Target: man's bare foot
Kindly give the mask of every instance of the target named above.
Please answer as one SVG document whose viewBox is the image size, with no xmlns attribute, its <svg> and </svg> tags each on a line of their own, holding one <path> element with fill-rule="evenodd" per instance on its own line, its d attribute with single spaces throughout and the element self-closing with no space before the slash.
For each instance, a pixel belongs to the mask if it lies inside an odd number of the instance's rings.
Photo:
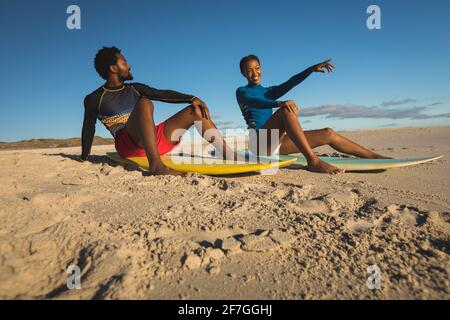
<svg viewBox="0 0 450 320">
<path fill-rule="evenodd" d="M 161 165 L 154 168 L 150 168 L 148 175 L 167 175 L 182 176 L 186 176 L 186 174 L 182 172 L 172 169 L 164 165 Z"/>
<path fill-rule="evenodd" d="M 337 168 L 319 159 L 312 161 L 308 163 L 307 170 L 313 172 L 319 173 L 323 173 L 336 174 L 345 172 L 346 171 Z"/>
</svg>

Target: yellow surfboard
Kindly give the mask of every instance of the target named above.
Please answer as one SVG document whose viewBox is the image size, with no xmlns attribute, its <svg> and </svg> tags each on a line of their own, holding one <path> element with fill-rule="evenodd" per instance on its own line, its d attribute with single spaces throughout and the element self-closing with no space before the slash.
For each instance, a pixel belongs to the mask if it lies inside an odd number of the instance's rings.
<svg viewBox="0 0 450 320">
<path fill-rule="evenodd" d="M 252 172 L 256 172 L 284 167 L 288 166 L 296 161 L 297 157 L 291 157 L 287 159 L 280 160 L 276 159 L 262 159 L 260 163 L 253 161 L 239 161 L 225 160 L 213 157 L 187 156 L 183 156 L 171 154 L 161 156 L 162 162 L 168 167 L 183 172 L 192 172 L 209 175 L 227 175 Z M 105 154 L 109 159 L 117 163 L 125 165 L 133 165 L 145 169 L 149 169 L 148 161 L 146 157 L 137 157 L 123 158 L 115 152 L 107 153 Z"/>
</svg>

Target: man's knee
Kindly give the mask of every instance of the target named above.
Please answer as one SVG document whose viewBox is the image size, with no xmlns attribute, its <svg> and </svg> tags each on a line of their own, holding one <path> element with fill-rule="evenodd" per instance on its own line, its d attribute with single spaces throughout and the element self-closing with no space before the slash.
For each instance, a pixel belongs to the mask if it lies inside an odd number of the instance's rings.
<svg viewBox="0 0 450 320">
<path fill-rule="evenodd" d="M 191 114 L 192 114 L 194 118 L 198 119 L 203 117 L 202 111 L 200 107 L 192 105 L 189 105 L 187 108 L 189 109 Z"/>
<path fill-rule="evenodd" d="M 154 109 L 154 105 L 153 103 L 150 99 L 144 98 L 140 98 L 136 104 L 136 106 L 135 107 L 140 109 L 142 108 L 149 109 L 152 113 Z"/>
</svg>

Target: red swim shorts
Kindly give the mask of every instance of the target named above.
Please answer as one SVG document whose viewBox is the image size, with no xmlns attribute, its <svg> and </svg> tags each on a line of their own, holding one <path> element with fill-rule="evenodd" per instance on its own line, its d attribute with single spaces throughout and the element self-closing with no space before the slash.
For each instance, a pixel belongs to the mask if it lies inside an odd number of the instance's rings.
<svg viewBox="0 0 450 320">
<path fill-rule="evenodd" d="M 136 145 L 132 140 L 127 132 L 126 128 L 122 128 L 116 133 L 115 138 L 115 147 L 117 151 L 120 156 L 125 158 L 132 157 L 146 157 L 146 153 L 144 149 Z M 165 137 L 164 132 L 165 123 L 162 122 L 156 126 L 156 132 L 158 151 L 159 154 L 162 155 L 171 151 L 179 142 L 173 144 Z"/>
</svg>

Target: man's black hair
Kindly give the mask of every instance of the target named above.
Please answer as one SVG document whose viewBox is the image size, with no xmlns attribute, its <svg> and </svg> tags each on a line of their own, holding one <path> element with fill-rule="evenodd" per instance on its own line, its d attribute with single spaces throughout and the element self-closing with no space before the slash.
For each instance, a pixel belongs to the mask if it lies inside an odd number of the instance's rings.
<svg viewBox="0 0 450 320">
<path fill-rule="evenodd" d="M 104 47 L 98 51 L 95 57 L 94 61 L 94 65 L 96 70 L 101 77 L 106 80 L 108 79 L 109 68 L 111 65 L 115 65 L 117 62 L 117 57 L 116 55 L 121 53 L 121 50 L 115 47 Z"/>
<path fill-rule="evenodd" d="M 247 62 L 251 60 L 256 60 L 260 65 L 260 61 L 259 58 L 255 55 L 251 54 L 244 57 L 240 60 L 240 70 L 243 75 L 244 73 L 244 69 Z"/>
</svg>

